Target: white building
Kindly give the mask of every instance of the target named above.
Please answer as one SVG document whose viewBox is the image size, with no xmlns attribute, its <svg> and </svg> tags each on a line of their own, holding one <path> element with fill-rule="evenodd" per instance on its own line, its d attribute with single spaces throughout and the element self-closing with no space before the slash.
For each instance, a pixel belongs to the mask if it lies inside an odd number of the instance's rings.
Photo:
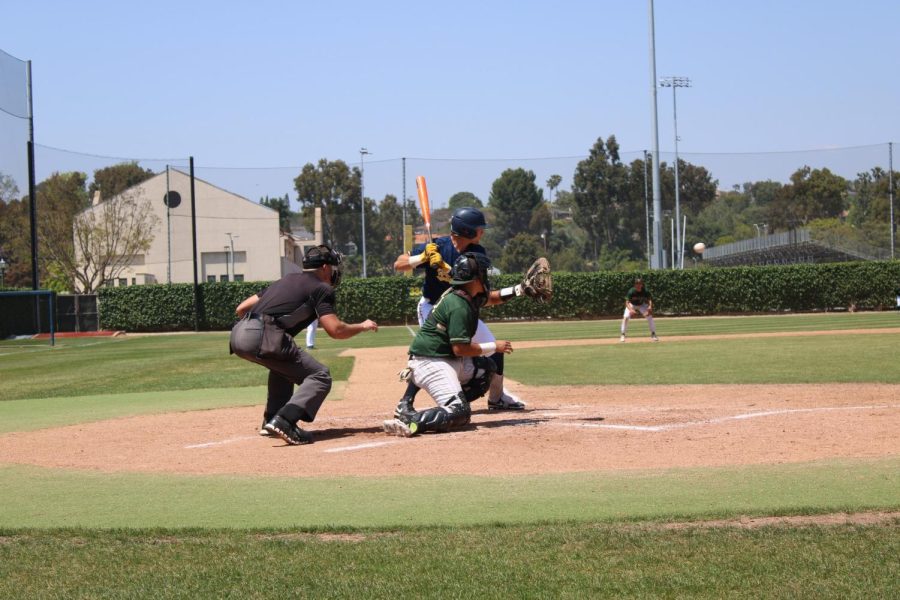
<svg viewBox="0 0 900 600">
<path fill-rule="evenodd" d="M 281 233 L 277 211 L 195 178 L 195 198 L 198 282 L 228 281 L 273 281 L 290 272 L 299 270 L 304 248 L 317 242 L 297 239 L 289 234 Z M 194 283 L 191 208 L 190 175 L 171 168 L 122 193 L 148 201 L 158 219 L 152 244 L 145 253 L 134 256 L 126 268 L 107 284 L 117 286 L 159 283 Z M 94 206 L 86 210 L 95 210 L 102 200 L 95 197 Z M 168 193 L 172 200 L 169 207 L 165 201 Z M 117 198 L 112 198 L 101 202 L 115 202 Z"/>
</svg>

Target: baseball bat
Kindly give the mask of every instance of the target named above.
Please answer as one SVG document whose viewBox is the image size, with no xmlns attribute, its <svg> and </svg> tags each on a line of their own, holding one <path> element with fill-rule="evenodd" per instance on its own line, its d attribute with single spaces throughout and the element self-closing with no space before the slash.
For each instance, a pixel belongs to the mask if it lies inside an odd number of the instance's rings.
<svg viewBox="0 0 900 600">
<path fill-rule="evenodd" d="M 420 175 L 416 177 L 416 182 L 420 208 L 422 212 L 426 230 L 427 239 L 430 244 L 432 241 L 432 237 L 431 220 L 429 200 L 425 177 Z"/>
</svg>

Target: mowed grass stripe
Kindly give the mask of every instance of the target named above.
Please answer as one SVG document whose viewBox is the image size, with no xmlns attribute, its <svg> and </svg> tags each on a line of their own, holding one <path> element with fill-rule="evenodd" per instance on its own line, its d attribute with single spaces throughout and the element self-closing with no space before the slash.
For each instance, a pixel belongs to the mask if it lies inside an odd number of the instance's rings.
<svg viewBox="0 0 900 600">
<path fill-rule="evenodd" d="M 38 401 L 29 399 L 0 402 L 0 434 L 16 431 L 27 431 L 131 416 L 254 405 L 264 407 L 266 398 L 266 388 L 262 386 L 251 387 L 221 388 L 81 396 L 69 398 L 51 398 Z M 329 402 L 340 401 L 347 382 L 335 382 L 328 398 Z"/>
<path fill-rule="evenodd" d="M 506 374 L 511 378 L 527 385 L 678 384 L 843 383 L 900 383 L 900 334 L 845 334 L 838 336 L 809 336 L 731 339 L 663 341 L 659 343 L 641 343 L 525 349 L 516 351 L 506 363 Z"/>
<path fill-rule="evenodd" d="M 900 525 L 897 521 L 873 526 L 773 527 L 752 530 L 706 529 L 636 531 L 633 527 L 571 524 L 390 531 L 346 536 L 317 536 L 286 531 L 246 532 L 114 531 L 0 532 L 0 596 L 7 598 L 170 598 L 250 598 L 273 597 L 324 598 L 688 598 L 892 598 L 897 596 L 897 553 L 900 542 Z"/>
<path fill-rule="evenodd" d="M 4 489 L 4 501 L 0 506 L 0 527 L 173 528 L 382 528 L 580 521 L 584 522 L 784 514 L 800 514 L 899 508 L 900 458 L 836 460 L 800 464 L 491 477 L 365 477 L 320 479 L 232 476 L 175 476 L 81 472 L 20 466 L 0 467 L 0 489 Z M 305 458 L 301 448 L 297 460 Z"/>
</svg>

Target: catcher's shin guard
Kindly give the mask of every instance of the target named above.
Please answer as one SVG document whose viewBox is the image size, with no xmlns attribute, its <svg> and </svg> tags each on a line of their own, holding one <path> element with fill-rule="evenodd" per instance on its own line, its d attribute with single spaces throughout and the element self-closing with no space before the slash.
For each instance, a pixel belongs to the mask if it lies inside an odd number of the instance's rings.
<svg viewBox="0 0 900 600">
<path fill-rule="evenodd" d="M 410 427 L 417 433 L 423 433 L 428 431 L 445 432 L 454 427 L 458 427 L 466 424 L 470 421 L 471 411 L 469 404 L 461 392 L 458 397 L 446 405 L 440 406 L 417 412 L 410 422 Z"/>
<path fill-rule="evenodd" d="M 481 397 L 488 392 L 496 370 L 496 363 L 491 358 L 479 356 L 472 359 L 474 367 L 474 374 L 471 379 L 462 385 L 463 394 L 469 403 Z"/>
</svg>

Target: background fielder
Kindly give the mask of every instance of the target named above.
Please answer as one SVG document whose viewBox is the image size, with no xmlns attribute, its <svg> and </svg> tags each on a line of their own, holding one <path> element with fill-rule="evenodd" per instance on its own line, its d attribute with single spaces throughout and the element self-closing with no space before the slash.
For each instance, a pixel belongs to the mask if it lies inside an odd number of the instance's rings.
<svg viewBox="0 0 900 600">
<path fill-rule="evenodd" d="M 621 331 L 620 342 L 626 342 L 626 333 L 629 322 L 631 318 L 639 314 L 644 316 L 647 320 L 651 335 L 652 341 L 659 341 L 655 331 L 655 325 L 652 314 L 653 301 L 650 293 L 645 287 L 642 278 L 637 278 L 625 297 L 625 310 L 621 326 Z"/>
</svg>

